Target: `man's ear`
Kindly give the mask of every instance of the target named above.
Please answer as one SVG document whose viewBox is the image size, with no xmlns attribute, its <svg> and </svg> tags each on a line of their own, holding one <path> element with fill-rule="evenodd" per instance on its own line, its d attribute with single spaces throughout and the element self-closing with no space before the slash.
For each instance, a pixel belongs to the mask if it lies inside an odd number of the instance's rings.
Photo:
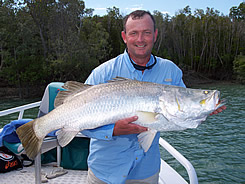
<svg viewBox="0 0 245 184">
<path fill-rule="evenodd" d="M 123 31 L 122 30 L 121 35 L 123 40 L 125 44 L 127 44 L 126 37 L 126 33 Z"/>
</svg>

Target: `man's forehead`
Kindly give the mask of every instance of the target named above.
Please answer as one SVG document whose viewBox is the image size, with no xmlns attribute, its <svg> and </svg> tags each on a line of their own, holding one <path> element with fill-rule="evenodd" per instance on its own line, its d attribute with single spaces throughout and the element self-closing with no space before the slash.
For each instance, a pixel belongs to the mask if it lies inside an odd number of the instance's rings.
<svg viewBox="0 0 245 184">
<path fill-rule="evenodd" d="M 128 19 L 136 20 L 141 19 L 142 19 L 148 16 L 149 17 L 151 17 L 147 14 L 142 15 L 144 16 L 131 15 Z"/>
<path fill-rule="evenodd" d="M 132 17 L 130 16 L 127 21 L 125 26 L 127 27 L 128 24 L 132 24 L 132 22 L 136 22 L 135 23 L 138 21 L 142 21 L 140 20 L 145 21 L 146 21 L 150 23 L 151 25 L 151 22 L 153 26 L 154 24 L 152 20 L 149 15 L 146 14 L 146 15 L 139 17 L 140 16 L 134 17 Z"/>
<path fill-rule="evenodd" d="M 136 22 L 143 19 L 147 21 L 149 21 L 149 22 L 145 24 L 145 27 L 150 24 L 151 26 L 151 23 L 154 28 L 154 24 L 152 20 L 149 15 L 146 14 L 146 15 L 139 17 L 140 16 L 134 17 L 132 17 L 130 16 L 127 21 L 125 26 L 128 27 L 128 26 L 133 27 L 137 26 L 135 27 L 137 27 L 138 24 Z M 134 22 L 135 20 L 135 24 Z"/>
</svg>

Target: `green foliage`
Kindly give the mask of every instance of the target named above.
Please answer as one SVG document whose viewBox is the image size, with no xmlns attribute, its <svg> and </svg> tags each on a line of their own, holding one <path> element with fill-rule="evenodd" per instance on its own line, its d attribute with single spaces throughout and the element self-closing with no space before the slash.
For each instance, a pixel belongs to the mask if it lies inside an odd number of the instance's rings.
<svg viewBox="0 0 245 184">
<path fill-rule="evenodd" d="M 233 64 L 233 68 L 236 76 L 236 79 L 242 82 L 243 83 L 245 83 L 245 56 L 243 55 L 238 55 L 233 62 L 234 66 Z"/>
<path fill-rule="evenodd" d="M 55 1 L 51 0 L 44 1 L 36 0 L 7 0 L 1 1 L 0 12 L 0 77 L 9 81 L 9 84 L 18 86 L 20 88 L 32 85 L 45 85 L 53 81 L 64 81 L 71 80 L 84 81 L 93 69 L 100 64 L 116 56 L 124 51 L 125 47 L 121 37 L 121 32 L 123 28 L 122 21 L 123 17 L 120 13 L 119 8 L 114 7 L 107 9 L 107 14 L 101 17 L 97 15 L 93 15 L 93 9 L 85 9 L 84 1 L 80 0 L 59 0 Z M 239 53 L 244 51 L 245 38 L 244 33 L 245 26 L 244 21 L 245 3 L 240 3 L 240 5 L 230 8 L 230 16 L 225 16 L 218 11 L 208 7 L 205 11 L 197 8 L 192 14 L 191 8 L 187 6 L 171 17 L 158 11 L 152 12 L 155 18 L 158 31 L 158 37 L 153 49 L 153 53 L 161 57 L 169 59 L 177 64 L 196 71 L 201 72 L 216 79 L 230 79 L 233 70 L 239 80 L 244 80 L 244 57 L 240 56 L 236 57 Z"/>
<path fill-rule="evenodd" d="M 230 17 L 233 19 L 244 20 L 245 16 L 245 2 L 243 2 L 237 7 L 235 6 L 230 9 Z"/>
</svg>

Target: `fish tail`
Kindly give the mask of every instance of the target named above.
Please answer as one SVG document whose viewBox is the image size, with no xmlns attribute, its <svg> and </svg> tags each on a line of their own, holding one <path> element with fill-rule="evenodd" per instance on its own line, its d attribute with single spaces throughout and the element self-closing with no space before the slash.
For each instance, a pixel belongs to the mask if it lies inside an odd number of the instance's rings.
<svg viewBox="0 0 245 184">
<path fill-rule="evenodd" d="M 40 150 L 42 144 L 43 138 L 38 138 L 36 134 L 34 129 L 34 125 L 37 120 L 38 119 L 34 120 L 33 120 L 19 127 L 16 131 L 19 138 L 20 139 L 25 151 L 27 155 L 30 159 L 34 159 L 37 155 Z"/>
</svg>

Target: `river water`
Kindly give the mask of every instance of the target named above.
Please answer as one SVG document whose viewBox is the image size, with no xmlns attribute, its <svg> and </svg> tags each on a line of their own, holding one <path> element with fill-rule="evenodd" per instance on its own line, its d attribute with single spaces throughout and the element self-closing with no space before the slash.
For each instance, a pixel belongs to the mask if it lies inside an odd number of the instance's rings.
<svg viewBox="0 0 245 184">
<path fill-rule="evenodd" d="M 226 105 L 227 109 L 217 115 L 209 116 L 205 122 L 196 129 L 191 129 L 178 132 L 167 132 L 161 133 L 161 136 L 173 146 L 191 162 L 196 171 L 198 178 L 200 184 L 245 184 L 245 85 L 227 84 L 217 84 L 213 85 L 197 86 L 196 88 L 209 89 L 217 89 L 221 91 L 221 98 L 225 98 L 227 101 Z M 186 179 L 187 181 L 188 179 L 187 173 L 183 167 L 165 151 L 161 148 L 162 157 Z M 9 99 L 1 100 L 0 98 L 0 110 L 2 110 L 40 100 L 41 99 L 36 99 L 21 101 L 17 99 Z M 0 127 L 12 120 L 16 119 L 18 115 L 14 114 L 6 117 L 0 118 Z M 37 107 L 36 109 L 29 111 L 25 114 L 24 118 L 34 118 L 38 111 Z"/>
<path fill-rule="evenodd" d="M 198 178 L 200 184 L 245 184 L 245 86 L 240 85 L 228 84 L 219 85 L 215 84 L 216 85 L 202 86 L 198 88 L 213 89 L 217 89 L 221 91 L 221 98 L 225 98 L 227 101 L 227 109 L 217 115 L 209 116 L 207 120 L 196 129 L 191 129 L 179 132 L 173 132 L 161 133 L 161 136 L 172 145 L 190 161 L 196 170 Z M 187 175 L 184 171 L 183 167 L 179 167 L 167 153 L 163 152 L 162 157 L 166 156 L 170 163 L 183 175 Z"/>
</svg>

